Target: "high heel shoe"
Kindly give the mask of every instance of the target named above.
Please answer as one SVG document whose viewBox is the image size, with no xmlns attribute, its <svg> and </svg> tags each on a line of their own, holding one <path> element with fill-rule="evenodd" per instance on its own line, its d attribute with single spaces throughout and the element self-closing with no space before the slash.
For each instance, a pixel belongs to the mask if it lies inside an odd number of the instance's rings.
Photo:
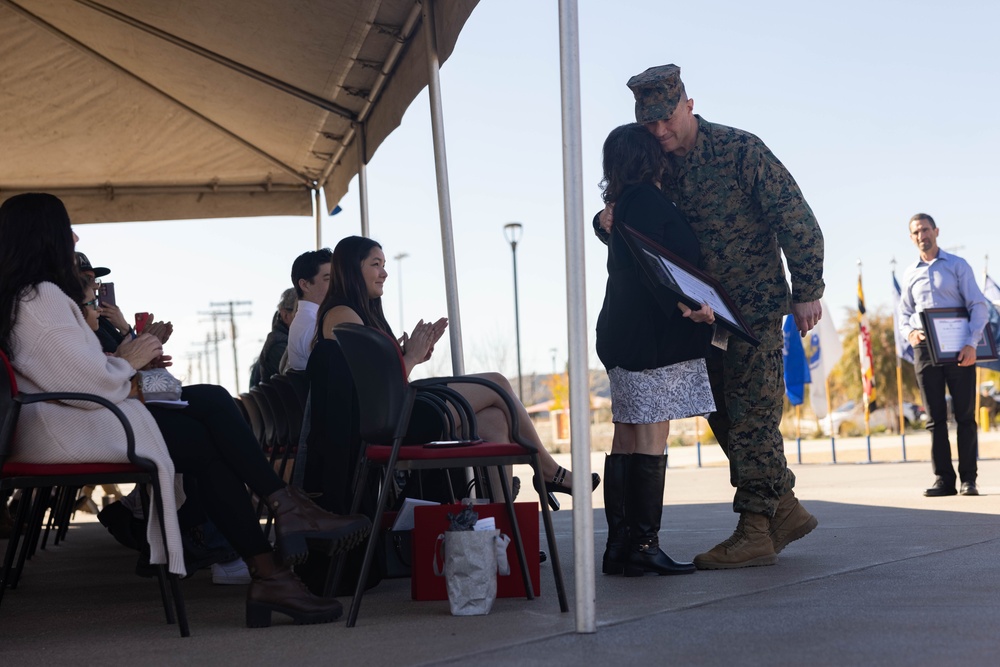
<svg viewBox="0 0 1000 667">
<path fill-rule="evenodd" d="M 251 578 L 246 605 L 246 625 L 251 628 L 270 627 L 272 612 L 279 612 L 291 617 L 295 624 L 314 624 L 335 622 L 342 614 L 342 604 L 335 599 L 317 596 L 311 593 L 288 566 L 281 564 L 277 555 L 269 552 L 248 559 L 247 564 Z"/>
<path fill-rule="evenodd" d="M 550 507 L 554 511 L 560 510 L 560 505 L 554 494 L 561 493 L 572 495 L 572 488 L 563 484 L 568 471 L 560 465 L 550 481 L 546 481 L 544 485 Z M 601 476 L 596 472 L 592 472 L 592 491 L 596 490 L 601 481 Z"/>
</svg>

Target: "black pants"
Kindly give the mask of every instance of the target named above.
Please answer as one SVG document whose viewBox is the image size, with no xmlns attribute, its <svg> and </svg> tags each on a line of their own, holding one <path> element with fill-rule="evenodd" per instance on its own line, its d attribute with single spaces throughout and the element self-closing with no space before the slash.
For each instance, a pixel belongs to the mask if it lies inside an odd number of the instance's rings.
<svg viewBox="0 0 1000 667">
<path fill-rule="evenodd" d="M 975 482 L 977 477 L 978 438 L 975 417 L 975 386 L 976 372 L 974 366 L 961 367 L 954 363 L 933 366 L 926 342 L 914 347 L 914 366 L 917 380 L 929 417 L 926 428 L 932 433 L 932 461 L 935 475 L 946 483 L 954 484 L 956 476 L 952 463 L 947 421 L 946 387 L 952 398 L 952 409 L 957 423 L 958 475 L 962 482 Z"/>
<path fill-rule="evenodd" d="M 177 472 L 196 477 L 205 512 L 238 553 L 244 557 L 259 555 L 272 549 L 262 533 L 246 487 L 262 498 L 279 490 L 285 485 L 269 465 L 257 441 L 228 392 L 216 385 L 197 385 L 183 388 L 182 398 L 190 404 L 181 410 L 150 406 L 150 411 L 163 435 Z"/>
</svg>

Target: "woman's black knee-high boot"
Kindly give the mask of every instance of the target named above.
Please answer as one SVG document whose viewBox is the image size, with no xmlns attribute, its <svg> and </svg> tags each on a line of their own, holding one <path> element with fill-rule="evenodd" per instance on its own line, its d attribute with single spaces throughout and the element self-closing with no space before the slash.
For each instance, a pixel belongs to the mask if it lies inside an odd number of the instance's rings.
<svg viewBox="0 0 1000 667">
<path fill-rule="evenodd" d="M 667 457 L 638 454 L 629 456 L 625 510 L 629 531 L 629 556 L 624 568 L 625 577 L 641 576 L 650 572 L 662 575 L 685 574 L 695 572 L 694 564 L 689 562 L 676 562 L 659 549 L 658 533 L 660 529 Z"/>
<path fill-rule="evenodd" d="M 628 526 L 625 513 L 625 496 L 627 483 L 629 455 L 623 454 L 610 454 L 605 457 L 604 478 L 604 489 L 605 511 L 608 527 L 608 537 L 603 558 L 602 573 L 607 574 L 621 574 L 628 557 Z"/>
</svg>

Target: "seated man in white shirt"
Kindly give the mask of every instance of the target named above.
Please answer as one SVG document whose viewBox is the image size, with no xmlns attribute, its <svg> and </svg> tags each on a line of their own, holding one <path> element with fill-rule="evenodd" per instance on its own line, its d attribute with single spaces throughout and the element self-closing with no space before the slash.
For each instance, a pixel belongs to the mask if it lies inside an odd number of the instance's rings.
<svg viewBox="0 0 1000 667">
<path fill-rule="evenodd" d="M 282 366 L 281 371 L 292 370 L 305 370 L 316 333 L 316 318 L 319 306 L 326 294 L 330 280 L 332 252 L 327 247 L 319 250 L 307 252 L 297 257 L 292 266 L 291 278 L 298 297 L 298 306 L 293 320 L 289 327 L 286 361 Z"/>
</svg>

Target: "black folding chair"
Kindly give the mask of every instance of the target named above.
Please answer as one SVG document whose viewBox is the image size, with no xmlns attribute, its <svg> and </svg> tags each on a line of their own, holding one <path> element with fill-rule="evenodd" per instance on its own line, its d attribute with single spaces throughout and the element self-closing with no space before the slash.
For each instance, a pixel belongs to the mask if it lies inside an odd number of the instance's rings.
<svg viewBox="0 0 1000 667">
<path fill-rule="evenodd" d="M 424 392 L 453 405 L 471 435 L 475 419 L 467 402 L 455 398 L 447 384 L 472 383 L 490 387 L 506 402 L 512 419 L 511 433 L 518 433 L 517 411 L 512 399 L 498 385 L 478 377 L 451 377 L 420 381 L 420 387 L 408 382 L 400 348 L 392 338 L 376 329 L 355 324 L 339 324 L 333 330 L 351 370 L 360 408 L 360 432 L 365 447 L 355 485 L 353 512 L 357 510 L 364 492 L 368 469 L 375 465 L 385 467 L 385 482 L 380 490 L 373 526 L 381 526 L 394 471 L 475 467 L 493 467 L 497 470 L 527 597 L 533 599 L 534 593 L 527 568 L 523 544 L 514 509 L 511 489 L 504 469 L 506 465 L 527 464 L 532 467 L 537 486 L 542 477 L 537 452 L 531 444 L 514 437 L 515 443 L 488 443 L 475 439 L 461 441 L 452 447 L 417 445 L 402 445 L 417 393 Z M 548 505 L 543 502 L 541 506 L 552 566 L 561 612 L 568 612 L 568 607 L 555 537 Z M 373 530 L 368 542 L 346 625 L 351 628 L 355 625 L 378 537 L 378 530 Z M 334 591 L 339 585 L 339 572 L 334 583 Z M 538 489 L 540 497 L 545 497 L 544 489 Z"/>
</svg>

